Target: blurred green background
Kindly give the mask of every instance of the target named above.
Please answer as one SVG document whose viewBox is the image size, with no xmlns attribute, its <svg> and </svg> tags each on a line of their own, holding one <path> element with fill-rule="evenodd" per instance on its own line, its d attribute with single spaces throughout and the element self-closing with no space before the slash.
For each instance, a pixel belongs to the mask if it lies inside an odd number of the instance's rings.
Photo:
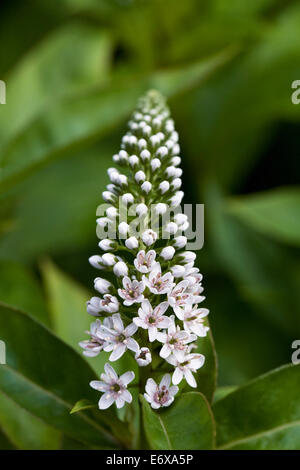
<svg viewBox="0 0 300 470">
<path fill-rule="evenodd" d="M 6 105 L 0 105 L 0 301 L 18 307 L 39 319 L 75 348 L 90 320 L 85 313 L 85 301 L 90 296 L 94 271 L 88 264 L 87 257 L 96 253 L 95 212 L 108 179 L 106 173 L 126 127 L 126 122 L 139 96 L 149 88 L 156 87 L 166 95 L 180 136 L 184 181 L 185 203 L 205 203 L 205 243 L 197 258 L 197 264 L 203 274 L 210 320 L 219 360 L 219 385 L 239 385 L 261 373 L 291 361 L 291 342 L 300 338 L 300 269 L 299 265 L 300 225 L 299 153 L 300 107 L 291 103 L 292 82 L 300 78 L 300 5 L 298 1 L 262 0 L 105 0 L 30 0 L 26 2 L 11 0 L 0 5 L 0 77 L 7 85 Z M 40 422 L 34 423 L 37 435 L 24 435 L 22 423 L 37 420 L 0 395 L 0 425 L 16 447 L 31 448 L 56 447 L 58 436 Z"/>
</svg>

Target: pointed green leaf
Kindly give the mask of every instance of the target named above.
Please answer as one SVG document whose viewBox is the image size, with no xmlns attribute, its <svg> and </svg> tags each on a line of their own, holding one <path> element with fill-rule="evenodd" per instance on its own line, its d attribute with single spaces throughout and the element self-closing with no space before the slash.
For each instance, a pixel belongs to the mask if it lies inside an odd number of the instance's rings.
<svg viewBox="0 0 300 470">
<path fill-rule="evenodd" d="M 270 372 L 237 389 L 224 398 L 216 402 L 213 408 L 217 426 L 217 444 L 219 449 L 230 449 L 289 450 L 300 449 L 300 404 L 299 400 L 300 378 L 300 365 L 288 365 Z"/>
<path fill-rule="evenodd" d="M 282 242 L 298 246 L 300 246 L 300 188 L 279 188 L 274 190 L 237 198 L 233 198 L 228 201 L 228 211 L 246 224 L 263 233 Z"/>
<path fill-rule="evenodd" d="M 155 450 L 181 450 L 212 449 L 214 445 L 215 432 L 213 416 L 207 401 L 201 393 L 197 392 L 189 392 L 183 394 L 175 400 L 170 407 L 158 411 L 152 409 L 143 396 L 141 396 L 144 429 L 151 448 Z"/>
<path fill-rule="evenodd" d="M 86 362 L 73 350 L 40 324 L 24 313 L 4 305 L 0 305 L 0 323 L 1 339 L 6 343 L 6 365 L 0 366 L 0 389 L 14 401 L 29 412 L 38 417 L 50 425 L 77 440 L 95 447 L 111 447 L 116 445 L 115 440 L 105 428 L 86 414 L 81 412 L 70 416 L 70 412 L 74 404 L 83 396 L 95 403 L 99 400 L 99 394 L 94 392 L 89 386 L 89 382 L 96 377 Z"/>
</svg>

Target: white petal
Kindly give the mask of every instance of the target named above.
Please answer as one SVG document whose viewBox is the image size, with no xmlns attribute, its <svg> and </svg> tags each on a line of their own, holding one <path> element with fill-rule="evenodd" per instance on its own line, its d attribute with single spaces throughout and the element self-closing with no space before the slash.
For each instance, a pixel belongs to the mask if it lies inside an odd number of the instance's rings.
<svg viewBox="0 0 300 470">
<path fill-rule="evenodd" d="M 168 388 L 169 388 L 169 387 L 171 383 L 171 378 L 170 374 L 165 374 L 161 380 L 160 385 L 159 383 L 159 388 L 163 387 L 164 386 Z"/>
<path fill-rule="evenodd" d="M 169 394 L 173 396 L 177 394 L 179 390 L 179 387 L 175 385 L 174 385 L 170 387 L 169 390 Z"/>
<path fill-rule="evenodd" d="M 144 312 L 146 312 L 147 315 L 153 312 L 151 311 L 153 310 L 151 305 L 148 299 L 144 299 L 146 300 L 143 300 L 142 304 L 142 308 Z"/>
<path fill-rule="evenodd" d="M 150 326 L 148 329 L 149 341 L 152 342 L 156 339 L 157 335 L 157 328 L 154 326 Z"/>
<path fill-rule="evenodd" d="M 122 397 L 126 402 L 131 403 L 132 401 L 132 397 L 131 393 L 127 390 L 124 390 L 122 393 Z"/>
<path fill-rule="evenodd" d="M 132 338 L 131 337 L 127 339 L 127 343 L 126 344 L 128 349 L 129 349 L 134 352 L 138 352 L 139 350 L 139 346 L 137 342 Z"/>
<path fill-rule="evenodd" d="M 116 404 L 117 408 L 121 408 L 123 407 L 125 403 L 124 399 L 120 396 L 118 396 L 116 400 Z"/>
<path fill-rule="evenodd" d="M 132 336 L 137 330 L 137 325 L 134 323 L 132 323 L 130 324 L 126 327 L 124 332 L 126 336 Z"/>
<path fill-rule="evenodd" d="M 145 388 L 145 389 L 147 393 L 150 397 L 156 392 L 157 386 L 156 382 L 151 378 L 150 377 L 147 381 Z"/>
<path fill-rule="evenodd" d="M 196 380 L 195 379 L 192 373 L 188 368 L 187 370 L 185 370 L 184 374 L 187 382 L 191 387 L 196 388 L 197 386 Z"/>
<path fill-rule="evenodd" d="M 126 386 L 134 379 L 135 375 L 133 371 L 128 371 L 126 372 L 120 376 L 120 381 Z"/>
<path fill-rule="evenodd" d="M 123 344 L 117 344 L 116 348 L 114 349 L 109 358 L 109 360 L 113 362 L 117 360 L 124 354 L 126 350 L 126 346 Z"/>
<path fill-rule="evenodd" d="M 114 380 L 118 380 L 118 376 L 113 367 L 108 363 L 107 362 L 104 366 L 105 373 L 112 379 Z"/>
<path fill-rule="evenodd" d="M 176 385 L 180 383 L 183 377 L 183 373 L 182 370 L 181 370 L 177 367 L 174 372 L 172 377 L 172 381 L 174 385 Z"/>
<path fill-rule="evenodd" d="M 106 409 L 110 407 L 114 402 L 114 399 L 113 394 L 111 394 L 107 392 L 108 393 L 103 394 L 98 403 L 99 409 Z"/>
<path fill-rule="evenodd" d="M 116 329 L 119 332 L 123 332 L 124 328 L 123 321 L 122 322 L 120 314 L 115 314 L 111 316 L 113 317 L 112 318 L 115 331 Z"/>
<path fill-rule="evenodd" d="M 171 353 L 170 349 L 168 344 L 164 344 L 164 345 L 161 350 L 160 353 L 159 353 L 162 358 L 167 358 Z"/>
</svg>

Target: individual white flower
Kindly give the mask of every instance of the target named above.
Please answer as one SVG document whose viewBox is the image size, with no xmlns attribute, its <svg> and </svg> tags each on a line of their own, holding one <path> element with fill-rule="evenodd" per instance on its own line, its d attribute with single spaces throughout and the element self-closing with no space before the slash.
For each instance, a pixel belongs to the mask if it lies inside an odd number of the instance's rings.
<svg viewBox="0 0 300 470">
<path fill-rule="evenodd" d="M 163 194 L 169 190 L 170 186 L 169 182 L 165 180 L 166 181 L 164 181 L 159 184 L 159 188 L 162 194 Z"/>
<path fill-rule="evenodd" d="M 136 237 L 132 236 L 133 237 L 129 237 L 125 242 L 125 246 L 129 249 L 132 250 L 138 248 L 139 243 Z"/>
<path fill-rule="evenodd" d="M 99 297 L 93 296 L 90 300 L 86 302 L 87 307 L 87 311 L 90 315 L 95 316 L 99 316 L 99 312 L 102 310 L 100 306 L 100 302 L 101 300 Z"/>
<path fill-rule="evenodd" d="M 112 249 L 115 243 L 113 240 L 108 239 L 104 239 L 100 241 L 98 245 L 103 251 L 108 251 Z"/>
<path fill-rule="evenodd" d="M 194 354 L 188 353 L 183 358 L 179 359 L 174 356 L 169 356 L 166 360 L 175 367 L 175 370 L 172 377 L 172 381 L 175 385 L 179 384 L 184 377 L 190 386 L 196 388 L 197 384 L 195 379 L 193 375 L 198 369 L 202 367 L 205 361 L 205 357 L 201 354 Z"/>
<path fill-rule="evenodd" d="M 171 161 L 171 162 L 173 166 L 177 166 L 180 165 L 181 161 L 181 158 L 178 156 L 176 156 L 172 158 Z"/>
<path fill-rule="evenodd" d="M 196 306 L 192 306 L 191 304 L 187 304 L 184 308 L 183 313 L 183 321 L 184 329 L 189 332 L 195 334 L 199 337 L 205 337 L 210 327 L 204 326 L 205 317 L 209 314 L 209 310 L 205 308 L 198 308 L 196 304 Z"/>
<path fill-rule="evenodd" d="M 100 353 L 103 348 L 104 342 L 98 335 L 99 328 L 101 327 L 101 322 L 98 318 L 97 320 L 90 324 L 90 331 L 85 332 L 90 335 L 90 339 L 79 342 L 79 346 L 84 349 L 83 354 L 88 357 L 95 357 Z M 110 319 L 104 318 L 103 324 L 109 327 L 110 325 Z"/>
<path fill-rule="evenodd" d="M 118 155 L 119 157 L 119 161 L 122 163 L 124 163 L 128 161 L 128 154 L 125 150 L 121 150 Z"/>
<path fill-rule="evenodd" d="M 149 341 L 152 342 L 157 338 L 158 329 L 167 328 L 170 322 L 170 318 L 164 315 L 169 306 L 167 302 L 163 302 L 158 305 L 153 309 L 148 299 L 144 299 L 138 311 L 138 317 L 134 317 L 133 321 L 137 326 L 148 330 Z"/>
<path fill-rule="evenodd" d="M 140 272 L 145 274 L 146 273 L 150 272 L 157 264 L 155 260 L 156 256 L 156 252 L 153 250 L 149 250 L 146 254 L 144 250 L 142 250 L 138 252 L 136 257 L 134 261 L 134 265 L 136 269 Z"/>
<path fill-rule="evenodd" d="M 135 352 L 139 351 L 139 346 L 137 342 L 131 336 L 136 332 L 138 327 L 133 323 L 132 323 L 125 328 L 122 320 L 120 314 L 112 314 L 112 320 L 113 326 L 110 328 L 104 325 L 99 328 L 98 335 L 101 339 L 105 341 L 103 348 L 106 352 L 112 351 L 109 358 L 110 361 L 115 361 L 122 357 L 126 350 L 129 349 Z"/>
<path fill-rule="evenodd" d="M 172 275 L 173 273 L 174 278 L 179 278 L 184 276 L 185 274 L 185 270 L 184 266 L 180 265 L 175 265 L 170 268 Z"/>
<path fill-rule="evenodd" d="M 113 192 L 109 191 L 104 191 L 102 194 L 102 196 L 105 202 L 114 202 L 115 200 L 115 194 L 114 196 Z"/>
<path fill-rule="evenodd" d="M 173 235 L 178 231 L 178 227 L 176 223 L 174 222 L 169 222 L 166 226 L 165 231 Z"/>
<path fill-rule="evenodd" d="M 117 261 L 117 260 L 116 256 L 110 253 L 104 253 L 102 257 L 102 263 L 106 266 L 113 266 Z"/>
<path fill-rule="evenodd" d="M 136 358 L 137 363 L 140 367 L 144 367 L 151 363 L 152 362 L 152 358 L 150 350 L 146 347 L 142 347 L 135 355 L 135 360 Z"/>
<path fill-rule="evenodd" d="M 98 255 L 94 255 L 90 257 L 89 258 L 89 262 L 91 265 L 92 266 L 97 269 L 102 270 L 104 269 L 102 262 L 102 257 Z"/>
<path fill-rule="evenodd" d="M 106 214 L 109 219 L 115 219 L 117 217 L 118 213 L 117 209 L 114 207 L 112 206 L 106 209 Z"/>
<path fill-rule="evenodd" d="M 157 240 L 158 236 L 156 232 L 150 229 L 144 231 L 142 235 L 142 239 L 144 243 L 148 246 L 156 242 L 155 241 Z"/>
<path fill-rule="evenodd" d="M 156 156 L 160 158 L 163 158 L 167 156 L 168 154 L 168 148 L 164 146 L 162 146 L 158 148 L 156 152 Z"/>
<path fill-rule="evenodd" d="M 182 191 L 178 191 L 169 199 L 171 207 L 178 207 L 180 205 L 183 198 L 184 194 Z"/>
<path fill-rule="evenodd" d="M 178 248 L 182 248 L 186 246 L 187 242 L 187 237 L 183 236 L 177 236 L 179 237 L 175 237 L 175 239 L 174 246 Z"/>
<path fill-rule="evenodd" d="M 188 303 L 193 303 L 193 297 L 191 293 L 187 292 L 187 290 L 189 286 L 189 282 L 186 280 L 182 280 L 176 285 L 168 295 L 168 301 L 170 305 L 179 319 L 182 319 L 182 310 L 184 306 Z"/>
<path fill-rule="evenodd" d="M 128 224 L 124 221 L 119 224 L 118 229 L 120 236 L 120 238 L 127 238 L 128 233 L 130 228 Z"/>
<path fill-rule="evenodd" d="M 134 201 L 134 196 L 130 193 L 126 193 L 122 195 L 122 201 L 125 205 L 132 204 Z"/>
<path fill-rule="evenodd" d="M 152 184 L 148 181 L 144 181 L 141 186 L 142 191 L 146 192 L 148 194 L 152 188 Z"/>
<path fill-rule="evenodd" d="M 168 357 L 172 354 L 174 354 L 178 360 L 182 360 L 186 353 L 186 346 L 197 339 L 196 335 L 188 333 L 187 331 L 180 330 L 179 326 L 176 327 L 173 316 L 172 315 L 168 328 L 167 333 L 159 332 L 157 334 L 157 340 L 164 344 L 160 352 L 160 356 L 164 359 Z"/>
<path fill-rule="evenodd" d="M 155 159 L 151 160 L 151 163 L 150 163 L 152 171 L 154 171 L 159 168 L 160 168 L 161 164 L 160 160 L 157 158 L 153 158 Z"/>
<path fill-rule="evenodd" d="M 184 264 L 189 264 L 194 262 L 196 258 L 196 254 L 194 252 L 190 251 L 186 251 L 182 253 L 181 252 L 180 256 Z"/>
<path fill-rule="evenodd" d="M 149 160 L 151 156 L 150 152 L 146 149 L 145 149 L 140 153 L 140 157 L 142 161 Z"/>
<path fill-rule="evenodd" d="M 145 181 L 146 177 L 145 173 L 141 170 L 139 170 L 135 175 L 135 179 L 137 183 L 140 183 Z"/>
<path fill-rule="evenodd" d="M 119 277 L 127 276 L 128 274 L 128 268 L 125 262 L 121 261 L 120 261 L 116 263 L 113 268 L 113 271 L 116 276 Z"/>
<path fill-rule="evenodd" d="M 129 158 L 129 163 L 131 167 L 133 167 L 139 164 L 139 158 L 135 155 L 131 155 Z"/>
<path fill-rule="evenodd" d="M 108 281 L 105 279 L 98 277 L 94 280 L 94 287 L 100 294 L 104 294 L 109 293 L 110 289 L 112 286 L 112 284 Z"/>
<path fill-rule="evenodd" d="M 110 364 L 106 363 L 104 367 L 105 373 L 100 375 L 101 381 L 91 381 L 90 386 L 94 389 L 99 391 L 104 392 L 98 403 L 99 409 L 106 409 L 110 407 L 115 401 L 117 408 L 122 408 L 126 402 L 131 403 L 132 401 L 132 395 L 127 389 L 128 384 L 134 379 L 135 375 L 133 371 L 126 372 L 119 377 L 113 368 Z"/>
<path fill-rule="evenodd" d="M 158 203 L 157 205 L 156 203 L 155 209 L 155 213 L 158 214 L 164 214 L 166 213 L 168 208 L 167 204 L 163 203 Z"/>
<path fill-rule="evenodd" d="M 188 218 L 186 214 L 180 213 L 179 213 L 175 215 L 174 218 L 175 221 L 179 227 L 186 222 L 187 222 Z"/>
<path fill-rule="evenodd" d="M 133 304 L 134 303 L 140 303 L 144 299 L 144 295 L 142 294 L 145 288 L 144 283 L 141 281 L 133 280 L 132 282 L 128 276 L 124 277 L 122 281 L 123 287 L 123 289 L 118 288 L 118 293 L 121 298 L 124 299 L 124 305 L 129 306 Z"/>
<path fill-rule="evenodd" d="M 164 260 L 168 260 L 172 259 L 175 253 L 175 250 L 173 246 L 166 246 L 168 247 L 164 247 L 161 252 L 160 255 Z"/>
<path fill-rule="evenodd" d="M 109 294 L 105 294 L 103 297 L 103 299 L 99 299 L 99 305 L 100 311 L 108 313 L 113 313 L 118 312 L 119 307 L 119 303 L 117 298 L 116 297 Z"/>
<path fill-rule="evenodd" d="M 143 394 L 145 398 L 150 404 L 153 409 L 157 409 L 161 407 L 165 407 L 170 406 L 173 401 L 174 401 L 174 397 L 177 393 L 179 389 L 176 385 L 171 386 L 171 378 L 170 374 L 165 374 L 161 380 L 158 386 L 155 381 L 151 378 L 148 379 L 145 387 L 146 393 Z"/>
<path fill-rule="evenodd" d="M 157 295 L 169 293 L 172 289 L 174 285 L 174 280 L 172 275 L 169 271 L 162 276 L 161 272 L 161 268 L 158 262 L 154 267 L 150 273 L 148 279 L 144 274 L 143 279 L 145 284 L 153 294 L 159 294 Z"/>
<path fill-rule="evenodd" d="M 140 217 L 148 212 L 148 207 L 143 203 L 141 203 L 136 206 L 136 212 L 138 215 Z"/>
</svg>

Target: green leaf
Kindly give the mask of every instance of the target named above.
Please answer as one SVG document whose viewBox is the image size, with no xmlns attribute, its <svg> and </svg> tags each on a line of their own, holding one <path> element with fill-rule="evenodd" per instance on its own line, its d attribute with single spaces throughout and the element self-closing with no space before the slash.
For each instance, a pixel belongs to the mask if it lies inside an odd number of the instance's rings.
<svg viewBox="0 0 300 470">
<path fill-rule="evenodd" d="M 222 399 L 232 392 L 236 389 L 236 386 L 223 386 L 217 388 L 214 397 L 214 403 Z"/>
<path fill-rule="evenodd" d="M 41 265 L 43 276 L 49 304 L 49 309 L 51 317 L 51 322 L 54 332 L 64 341 L 71 346 L 82 355 L 82 348 L 77 344 L 85 337 L 85 331 L 89 330 L 92 317 L 86 313 L 86 302 L 91 296 L 88 290 L 83 287 L 61 271 L 49 260 L 45 260 Z"/>
<path fill-rule="evenodd" d="M 49 318 L 44 298 L 43 298 L 41 286 L 38 281 L 30 270 L 19 263 L 3 261 L 0 264 L 0 301 L 25 311 L 30 311 L 33 316 L 38 320 L 47 325 L 49 325 Z"/>
<path fill-rule="evenodd" d="M 112 447 L 116 445 L 115 440 L 105 428 L 85 414 L 80 412 L 74 415 L 69 415 L 73 405 L 83 396 L 96 403 L 100 396 L 89 387 L 89 382 L 96 377 L 85 361 L 73 350 L 42 326 L 26 314 L 4 305 L 0 305 L 0 324 L 1 338 L 6 344 L 7 364 L 0 367 L 0 389 L 21 407 L 76 440 L 95 447 Z"/>
<path fill-rule="evenodd" d="M 61 444 L 61 433 L 46 424 L 38 418 L 29 413 L 3 393 L 0 393 L 0 428 L 5 429 L 5 433 L 18 449 L 41 450 L 48 450 L 59 449 Z"/>
<path fill-rule="evenodd" d="M 254 307 L 259 307 L 261 312 L 279 326 L 287 333 L 294 333 L 300 330 L 299 316 L 297 314 L 300 299 L 299 294 L 299 280 L 297 276 L 298 265 L 288 252 L 283 250 L 271 241 L 265 239 L 259 234 L 247 227 L 226 211 L 226 202 L 220 193 L 219 188 L 211 182 L 207 187 L 205 204 L 211 208 L 207 213 L 207 224 L 210 229 L 210 236 L 217 256 L 222 267 L 235 282 L 246 301 L 253 303 Z M 282 278 L 283 271 L 285 275 L 285 281 L 283 285 Z"/>
<path fill-rule="evenodd" d="M 109 57 L 111 49 L 111 42 L 107 33 L 95 27 L 88 26 L 77 22 L 73 22 L 56 29 L 49 35 L 37 44 L 18 64 L 7 78 L 9 85 L 5 110 L 0 110 L 0 135 L 2 148 L 5 141 L 12 139 L 25 128 L 41 113 L 51 105 L 67 97 L 71 97 L 76 93 L 81 93 L 92 87 L 104 84 L 108 76 L 109 62 Z"/>
<path fill-rule="evenodd" d="M 14 138 L 10 140 L 0 154 L 0 162 L 2 187 L 7 184 L 11 184 L 14 180 L 23 177 L 35 168 L 55 157 L 74 150 L 76 146 L 82 145 L 91 139 L 102 136 L 124 120 L 132 111 L 137 99 L 145 90 L 156 86 L 169 97 L 175 94 L 189 89 L 208 77 L 215 70 L 232 58 L 232 51 L 230 50 L 209 59 L 205 62 L 197 63 L 179 70 L 157 73 L 143 79 L 137 80 L 133 77 L 129 77 L 125 86 L 121 84 L 118 78 L 117 83 L 104 90 L 95 90 L 93 86 L 88 93 L 78 95 L 47 107 L 47 112 L 44 112 Z"/>
<path fill-rule="evenodd" d="M 144 428 L 147 438 L 152 449 L 157 450 L 181 450 L 214 449 L 215 429 L 213 416 L 207 401 L 201 393 L 197 392 L 188 392 L 175 399 L 174 403 L 169 407 L 163 410 L 157 411 L 152 410 L 150 406 L 143 396 L 141 396 Z"/>
<path fill-rule="evenodd" d="M 97 408 L 97 405 L 88 400 L 84 399 L 83 399 L 81 400 L 80 400 L 75 404 L 70 412 L 70 414 L 76 413 L 80 411 L 87 410 L 85 409 Z"/>
<path fill-rule="evenodd" d="M 300 409 L 299 400 L 300 378 L 300 365 L 288 365 L 266 374 L 241 387 L 216 403 L 213 408 L 217 425 L 217 440 L 218 448 L 227 449 L 291 450 L 300 449 Z"/>
<path fill-rule="evenodd" d="M 274 238 L 282 242 L 285 242 L 293 245 L 300 246 L 300 188 L 279 188 L 271 191 L 230 199 L 228 203 L 228 211 L 246 224 L 262 233 Z"/>
</svg>

